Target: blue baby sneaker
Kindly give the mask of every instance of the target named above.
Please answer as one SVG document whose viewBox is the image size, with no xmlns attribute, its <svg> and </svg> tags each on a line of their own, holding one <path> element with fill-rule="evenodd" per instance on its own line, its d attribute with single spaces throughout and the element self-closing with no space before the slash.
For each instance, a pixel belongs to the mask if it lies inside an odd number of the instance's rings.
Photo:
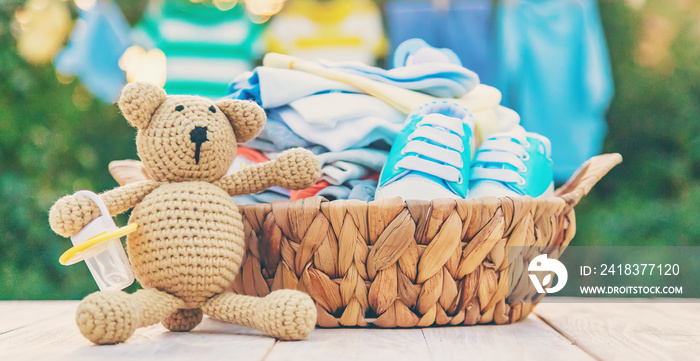
<svg viewBox="0 0 700 361">
<path fill-rule="evenodd" d="M 473 139 L 475 122 L 471 113 L 464 108 L 454 103 L 446 101 L 438 101 L 426 104 L 411 113 L 407 118 L 404 129 L 396 137 L 387 161 L 381 173 L 375 197 L 377 199 L 396 197 L 407 199 L 430 200 L 440 198 L 465 198 L 468 190 L 471 158 L 474 146 Z"/>
<path fill-rule="evenodd" d="M 533 133 L 528 133 L 520 126 L 516 126 L 512 131 L 493 135 L 482 144 L 476 153 L 471 172 L 469 192 L 469 198 L 477 198 L 487 196 L 501 197 L 506 196 L 522 196 L 527 195 L 533 197 L 553 194 L 553 172 L 550 141 L 546 137 Z"/>
</svg>

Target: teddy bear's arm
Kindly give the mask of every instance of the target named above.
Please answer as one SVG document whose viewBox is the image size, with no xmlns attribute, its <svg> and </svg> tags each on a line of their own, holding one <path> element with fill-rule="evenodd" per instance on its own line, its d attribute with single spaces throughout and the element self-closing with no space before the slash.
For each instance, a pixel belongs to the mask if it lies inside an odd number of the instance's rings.
<svg viewBox="0 0 700 361">
<path fill-rule="evenodd" d="M 306 149 L 296 148 L 280 153 L 274 160 L 252 166 L 218 180 L 214 184 L 227 191 L 229 195 L 233 196 L 260 192 L 272 186 L 278 186 L 292 190 L 303 189 L 312 185 L 320 176 L 320 164 L 315 155 Z"/>
<path fill-rule="evenodd" d="M 91 200 L 85 197 L 79 196 L 69 195 L 59 199 L 52 207 L 50 211 L 49 218 L 51 228 L 58 234 L 65 237 L 69 237 L 76 234 L 90 222 L 100 215 L 100 211 L 97 205 Z M 123 213 L 132 208 L 138 203 L 147 195 L 159 186 L 159 182 L 150 180 L 130 184 L 107 191 L 99 195 L 112 216 Z"/>
</svg>

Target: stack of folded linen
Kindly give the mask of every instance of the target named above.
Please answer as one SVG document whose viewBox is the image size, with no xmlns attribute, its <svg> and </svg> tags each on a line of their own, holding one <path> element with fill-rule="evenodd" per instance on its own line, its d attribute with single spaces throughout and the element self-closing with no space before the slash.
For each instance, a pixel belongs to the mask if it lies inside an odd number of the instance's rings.
<svg viewBox="0 0 700 361">
<path fill-rule="evenodd" d="M 292 65 L 266 59 L 262 66 L 236 77 L 230 85 L 228 98 L 254 100 L 264 108 L 268 116 L 266 127 L 258 137 L 243 145 L 229 171 L 236 171 L 248 165 L 264 161 L 289 148 L 303 147 L 317 154 L 322 165 L 322 179 L 313 187 L 300 191 L 273 189 L 254 195 L 234 198 L 240 204 L 259 203 L 316 196 L 323 196 L 328 199 L 358 199 L 368 201 L 373 199 L 379 174 L 387 160 L 393 141 L 403 128 L 407 113 L 429 100 L 451 99 L 470 108 L 476 120 L 477 128 L 477 143 L 496 132 L 509 130 L 519 123 L 519 118 L 515 112 L 500 106 L 500 92 L 493 88 L 480 84 L 477 74 L 463 67 L 454 53 L 448 49 L 437 49 L 416 38 L 403 43 L 395 53 L 393 69 L 387 70 L 355 62 L 338 63 L 325 60 L 311 62 L 314 66 L 327 71 L 318 73 L 295 69 Z M 344 81 L 332 80 L 327 74 L 339 75 Z M 414 96 L 420 100 L 414 105 L 406 102 Z"/>
</svg>

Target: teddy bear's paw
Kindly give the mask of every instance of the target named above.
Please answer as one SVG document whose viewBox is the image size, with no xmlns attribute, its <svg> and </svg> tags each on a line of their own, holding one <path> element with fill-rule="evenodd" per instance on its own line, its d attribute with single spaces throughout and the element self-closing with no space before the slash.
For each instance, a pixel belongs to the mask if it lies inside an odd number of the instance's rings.
<svg viewBox="0 0 700 361">
<path fill-rule="evenodd" d="M 49 220 L 52 230 L 58 234 L 65 237 L 70 237 L 75 235 L 100 214 L 94 212 L 92 201 L 85 197 L 77 197 L 72 195 L 68 195 L 59 199 L 51 208 L 49 215 Z"/>
<path fill-rule="evenodd" d="M 79 305 L 76 314 L 76 322 L 80 331 L 87 339 L 96 344 L 113 344 L 126 341 L 139 326 L 141 322 L 138 310 L 130 301 L 129 297 L 126 293 L 119 291 L 99 291 L 87 296 Z"/>
<path fill-rule="evenodd" d="M 199 308 L 195 309 L 180 309 L 175 312 L 162 321 L 163 326 L 171 331 L 178 332 L 185 332 L 193 329 L 203 320 L 203 313 L 202 309 Z"/>
<path fill-rule="evenodd" d="M 264 332 L 278 339 L 287 340 L 300 340 L 306 338 L 315 327 L 317 316 L 316 308 L 313 301 L 310 296 L 300 291 L 283 289 L 275 291 L 266 296 L 259 306 L 258 317 L 263 317 L 257 322 Z"/>
<path fill-rule="evenodd" d="M 294 190 L 303 189 L 313 185 L 320 176 L 320 163 L 316 156 L 311 152 L 305 149 L 299 148 L 295 148 L 284 152 L 278 155 L 275 159 L 277 166 L 277 184 L 284 188 Z"/>
</svg>

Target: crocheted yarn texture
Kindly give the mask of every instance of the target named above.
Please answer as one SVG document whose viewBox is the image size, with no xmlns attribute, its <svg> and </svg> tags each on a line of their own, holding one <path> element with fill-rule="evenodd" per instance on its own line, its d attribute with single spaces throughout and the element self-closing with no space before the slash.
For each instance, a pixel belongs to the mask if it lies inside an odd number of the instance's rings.
<svg viewBox="0 0 700 361">
<path fill-rule="evenodd" d="M 127 249 L 136 277 L 144 289 L 131 294 L 118 291 L 93 293 L 84 299 L 78 307 L 76 321 L 82 334 L 95 344 L 110 344 L 126 341 L 136 329 L 160 322 L 171 331 L 188 331 L 200 323 L 204 313 L 219 319 L 255 328 L 281 340 L 303 339 L 312 331 L 316 322 L 316 309 L 310 297 L 300 291 L 278 290 L 262 298 L 239 295 L 229 291 L 245 254 L 244 230 L 241 215 L 231 196 L 258 192 L 275 185 L 291 189 L 302 189 L 312 185 L 320 175 L 320 164 L 312 153 L 303 149 L 290 149 L 269 162 L 246 168 L 234 174 L 224 176 L 236 153 L 237 143 L 253 139 L 262 128 L 266 119 L 264 111 L 254 102 L 226 99 L 213 104 L 209 99 L 193 96 L 169 96 L 160 88 L 144 83 L 131 83 L 124 88 L 119 103 L 123 115 L 138 131 L 136 139 L 138 153 L 151 180 L 130 184 L 100 194 L 112 217 L 133 208 L 129 222 L 139 224 L 138 229 L 127 237 Z M 101 214 L 96 205 L 87 198 L 71 195 L 59 199 L 51 209 L 49 217 L 52 229 L 63 237 L 73 236 Z"/>
</svg>

